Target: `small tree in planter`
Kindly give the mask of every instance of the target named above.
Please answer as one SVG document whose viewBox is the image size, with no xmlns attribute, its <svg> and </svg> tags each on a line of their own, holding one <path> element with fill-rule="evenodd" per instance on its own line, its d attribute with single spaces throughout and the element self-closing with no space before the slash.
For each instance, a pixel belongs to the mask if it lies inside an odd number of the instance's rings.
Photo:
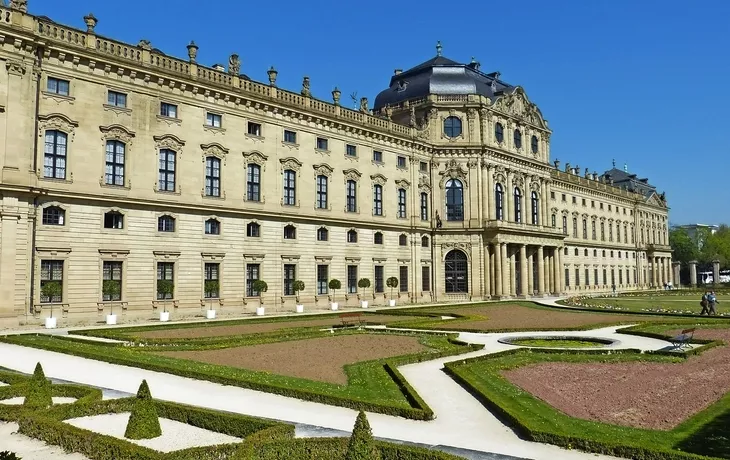
<svg viewBox="0 0 730 460">
<path fill-rule="evenodd" d="M 53 318 L 53 312 L 54 298 L 60 298 L 62 295 L 62 285 L 60 281 L 49 281 L 45 282 L 41 288 L 41 296 L 48 298 L 48 302 L 50 305 L 50 317 Z"/>
<path fill-rule="evenodd" d="M 361 278 L 358 282 L 358 287 L 363 290 L 368 288 L 372 285 L 371 284 L 370 280 L 367 278 Z M 361 300 L 361 304 L 362 308 L 367 308 L 368 306 L 368 301 L 366 300 Z"/>
<path fill-rule="evenodd" d="M 259 296 L 259 306 L 257 309 L 257 315 L 261 316 L 264 314 L 264 310 L 263 293 L 267 292 L 268 286 L 266 282 L 262 280 L 255 280 L 252 287 L 254 291 L 258 292 Z"/>
<path fill-rule="evenodd" d="M 337 279 L 331 279 L 328 284 L 329 288 L 333 291 L 332 298 L 332 303 L 331 307 L 333 311 L 338 309 L 338 305 L 336 301 L 336 291 L 340 289 L 341 287 L 341 282 Z"/>
<path fill-rule="evenodd" d="M 370 426 L 366 416 L 364 412 L 360 411 L 357 417 L 344 459 L 347 460 L 380 460 L 381 456 L 380 451 L 375 444 Z"/>
<path fill-rule="evenodd" d="M 300 304 L 300 292 L 304 290 L 305 288 L 305 284 L 303 281 L 299 280 L 295 280 L 293 283 L 293 289 L 295 293 L 296 297 L 296 311 L 299 313 L 303 312 L 303 305 Z"/>
<path fill-rule="evenodd" d="M 168 296 L 172 298 L 174 294 L 174 285 L 173 281 L 169 280 L 157 280 L 157 289 L 158 295 L 162 297 L 163 301 L 163 312 L 167 313 L 166 307 Z"/>
<path fill-rule="evenodd" d="M 213 300 L 219 297 L 219 293 L 220 285 L 218 280 L 206 280 L 204 284 L 204 290 L 206 298 L 209 300 L 209 310 L 213 310 L 212 306 Z"/>
<path fill-rule="evenodd" d="M 117 280 L 104 280 L 102 286 L 102 290 L 103 298 L 108 298 L 110 302 L 110 314 L 113 315 L 113 308 L 114 300 L 120 295 L 121 291 L 121 283 Z"/>
<path fill-rule="evenodd" d="M 391 306 L 395 306 L 395 299 L 393 299 L 393 289 L 398 287 L 399 283 L 399 281 L 397 277 L 389 277 L 386 281 L 386 286 L 390 288 L 391 298 L 389 302 Z"/>
</svg>

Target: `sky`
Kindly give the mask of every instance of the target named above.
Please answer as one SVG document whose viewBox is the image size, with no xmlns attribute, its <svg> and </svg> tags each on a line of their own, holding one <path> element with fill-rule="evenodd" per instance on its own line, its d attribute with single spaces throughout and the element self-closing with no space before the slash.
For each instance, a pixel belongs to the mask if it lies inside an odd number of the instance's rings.
<svg viewBox="0 0 730 460">
<path fill-rule="evenodd" d="M 115 0 L 29 0 L 29 13 L 48 16 L 57 22 L 85 29 L 83 16 L 92 11 L 98 19 L 97 34 L 135 44 L 145 38 L 168 55 L 187 58 L 186 45 L 193 39 L 199 46 L 198 62 L 204 65 L 226 64 L 231 53 L 241 56 L 241 72 L 258 81 L 267 81 L 266 70 L 273 65 L 279 72 L 277 86 L 299 92 L 303 76 L 310 76 L 313 96 L 330 101 L 333 87 L 341 89 L 343 103 L 350 103 L 350 94 L 368 98 L 371 105 L 379 91 L 386 89 L 395 68 L 407 69 L 436 56 L 436 41 L 442 41 L 444 57 L 467 63 L 475 56 L 484 72 L 500 71 L 502 80 L 521 87 L 540 108 L 552 131 L 551 158 L 601 172 L 611 168 L 613 160 L 667 193 L 671 224 L 706 223 L 730 223 L 728 175 L 730 171 L 730 123 L 729 36 L 730 0 L 562 0 L 484 1 L 384 0 L 235 1 L 147 0 L 143 3 Z"/>
</svg>

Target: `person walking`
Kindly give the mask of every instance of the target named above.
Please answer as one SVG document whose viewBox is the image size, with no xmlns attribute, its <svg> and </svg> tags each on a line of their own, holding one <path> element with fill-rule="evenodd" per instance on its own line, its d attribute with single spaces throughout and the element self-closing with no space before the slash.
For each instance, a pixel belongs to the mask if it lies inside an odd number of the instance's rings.
<svg viewBox="0 0 730 460">
<path fill-rule="evenodd" d="M 701 300 L 700 305 L 702 306 L 702 310 L 700 314 L 700 315 L 704 315 L 705 313 L 708 315 L 710 314 L 709 305 L 709 292 L 705 292 L 702 297 Z"/>
<path fill-rule="evenodd" d="M 716 309 L 716 305 L 718 302 L 714 291 L 711 291 L 708 298 L 709 308 L 708 316 L 709 315 L 717 315 Z"/>
</svg>

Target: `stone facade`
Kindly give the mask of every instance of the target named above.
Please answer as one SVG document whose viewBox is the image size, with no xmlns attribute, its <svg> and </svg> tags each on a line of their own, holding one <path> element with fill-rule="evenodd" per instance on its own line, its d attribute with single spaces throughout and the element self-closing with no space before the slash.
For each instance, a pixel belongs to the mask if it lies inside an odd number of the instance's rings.
<svg viewBox="0 0 730 460">
<path fill-rule="evenodd" d="M 360 298 L 380 306 L 392 297 L 385 279 L 396 276 L 400 282 L 392 296 L 401 304 L 540 296 L 552 293 L 639 289 L 673 280 L 667 236 L 668 207 L 663 199 L 622 190 L 594 174 L 579 175 L 579 169 L 550 164 L 550 131 L 539 110 L 519 87 L 494 99 L 477 94 L 433 95 L 370 111 L 364 99 L 358 112 L 339 106 L 340 92 L 334 89 L 331 103 L 313 98 L 306 77 L 300 94 L 277 88 L 275 68 L 268 71 L 269 84 L 253 82 L 240 73 L 240 57 L 232 54 L 228 68 L 198 65 L 196 44 L 189 44 L 187 61 L 164 55 L 144 40 L 135 46 L 95 36 L 96 17 L 85 16 L 85 32 L 27 14 L 23 7 L 0 8 L 0 162 L 2 167 L 0 221 L 0 324 L 56 313 L 74 319 L 88 318 L 115 305 L 129 314 L 146 315 L 162 307 L 192 312 L 209 303 L 232 312 L 251 311 L 260 301 L 251 288 L 252 279 L 264 279 L 270 287 L 261 299 L 266 306 L 293 311 L 296 300 L 290 281 L 303 280 L 307 288 L 298 297 L 309 308 L 326 308 L 333 296 L 343 305 L 356 306 Z M 175 286 L 166 301 L 158 293 L 161 278 Z M 332 293 L 325 284 L 333 277 L 342 280 L 342 291 Z M 369 278 L 372 287 L 357 289 L 359 278 Z"/>
</svg>

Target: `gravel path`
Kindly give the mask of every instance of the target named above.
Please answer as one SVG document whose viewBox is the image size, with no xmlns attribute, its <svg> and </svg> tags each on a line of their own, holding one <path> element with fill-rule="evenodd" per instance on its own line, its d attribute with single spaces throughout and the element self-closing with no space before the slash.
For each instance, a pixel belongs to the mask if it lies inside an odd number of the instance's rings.
<svg viewBox="0 0 730 460">
<path fill-rule="evenodd" d="M 8 450 L 15 453 L 23 460 L 51 460 L 55 459 L 72 460 L 90 460 L 86 457 L 77 453 L 66 453 L 60 448 L 56 446 L 50 446 L 41 441 L 17 433 L 18 427 L 17 423 L 8 423 L 0 422 L 0 451 L 4 450 Z"/>
<path fill-rule="evenodd" d="M 616 363 L 541 363 L 508 371 L 503 374 L 512 382 L 570 416 L 621 425 L 651 429 L 670 430 L 688 418 L 708 407 L 730 391 L 730 347 L 722 346 L 714 348 L 680 363 L 654 363 L 650 362 Z M 730 330 L 705 329 L 696 331 L 695 338 L 718 339 L 730 344 Z M 679 331 L 667 331 L 670 335 Z"/>
<path fill-rule="evenodd" d="M 163 434 L 157 438 L 141 440 L 126 440 L 134 443 L 161 452 L 170 452 L 189 448 L 241 442 L 242 439 L 203 429 L 168 419 L 161 418 L 159 419 Z M 68 424 L 91 431 L 124 440 L 124 433 L 131 413 L 119 413 L 117 414 L 107 414 L 71 419 L 64 421 Z"/>
<path fill-rule="evenodd" d="M 11 405 L 20 405 L 24 403 L 25 397 L 14 397 L 9 399 L 0 400 L 0 404 Z M 67 404 L 75 402 L 77 398 L 65 397 L 52 397 L 53 404 Z"/>
<path fill-rule="evenodd" d="M 337 335 L 318 338 L 215 350 L 161 352 L 156 354 L 171 357 L 193 360 L 207 363 L 268 372 L 307 379 L 346 385 L 348 381 L 343 367 L 348 364 L 427 351 L 429 348 L 419 343 L 418 338 L 383 334 L 357 334 L 353 335 Z"/>
</svg>

